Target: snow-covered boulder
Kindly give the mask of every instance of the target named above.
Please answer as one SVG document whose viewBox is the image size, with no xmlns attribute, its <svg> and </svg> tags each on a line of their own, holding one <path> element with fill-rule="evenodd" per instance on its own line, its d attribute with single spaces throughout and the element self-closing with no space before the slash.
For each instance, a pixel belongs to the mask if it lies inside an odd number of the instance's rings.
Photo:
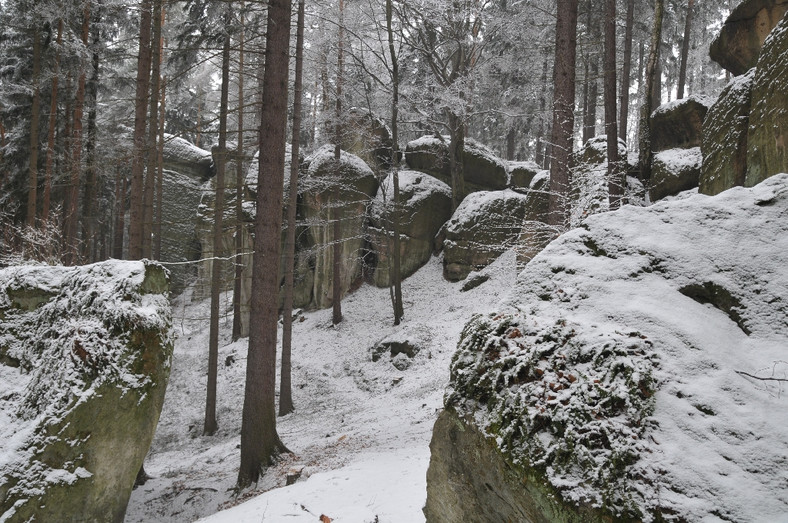
<svg viewBox="0 0 788 523">
<path fill-rule="evenodd" d="M 651 201 L 657 201 L 668 196 L 676 195 L 680 192 L 698 187 L 703 158 L 699 147 L 685 149 L 679 148 L 660 151 L 654 155 L 652 166 L 652 177 L 650 187 L 650 195 Z"/>
<path fill-rule="evenodd" d="M 725 87 L 704 120 L 701 149 L 703 154 L 699 190 L 703 194 L 714 195 L 732 187 L 743 185 L 747 169 L 747 138 L 751 100 L 752 83 L 755 73 L 755 68 L 745 74 L 735 78 Z"/>
<path fill-rule="evenodd" d="M 701 146 L 702 125 L 707 112 L 714 102 L 711 98 L 699 95 L 693 95 L 686 98 L 675 100 L 662 105 L 651 114 L 651 138 L 652 150 L 656 152 L 676 148 L 692 148 Z"/>
<path fill-rule="evenodd" d="M 448 185 L 427 174 L 415 171 L 404 170 L 399 172 L 400 200 L 400 228 L 401 276 L 404 278 L 411 275 L 428 261 L 435 248 L 435 235 L 441 227 L 451 216 L 451 190 Z M 392 219 L 394 215 L 392 178 L 390 174 L 382 183 L 370 209 L 369 240 L 376 259 L 373 277 L 374 284 L 383 287 L 389 285 L 393 228 Z"/>
<path fill-rule="evenodd" d="M 770 32 L 780 21 L 788 9 L 788 0 L 743 0 L 730 14 L 726 20 L 719 35 L 715 38 L 710 47 L 709 54 L 710 58 L 735 75 L 741 75 L 754 66 L 759 57 L 764 40 Z"/>
<path fill-rule="evenodd" d="M 170 368 L 173 341 L 166 272 L 160 265 L 115 260 L 79 267 L 24 266 L 0 269 L 0 440 L 0 521 L 123 521 L 126 506 L 137 474 L 150 445 L 159 418 Z"/>
<path fill-rule="evenodd" d="M 509 187 L 514 190 L 521 192 L 527 191 L 530 186 L 531 182 L 537 174 L 544 170 L 535 162 L 531 161 L 525 161 L 523 162 L 509 162 Z"/>
<path fill-rule="evenodd" d="M 758 61 L 752 86 L 751 105 L 747 143 L 747 172 L 744 186 L 752 186 L 777 173 L 788 172 L 788 106 L 786 102 L 788 98 L 788 34 L 788 15 L 786 15 L 765 39 Z M 782 9 L 788 8 L 788 2 L 785 2 Z"/>
<path fill-rule="evenodd" d="M 444 277 L 452 282 L 464 279 L 470 272 L 484 267 L 514 245 L 521 229 L 528 200 L 527 196 L 508 189 L 503 191 L 477 192 L 470 194 L 464 199 L 451 218 L 440 231 L 438 240 L 442 245 L 444 256 Z"/>
<path fill-rule="evenodd" d="M 338 173 L 335 167 L 334 146 L 329 144 L 322 147 L 304 161 L 308 168 L 299 189 L 302 199 L 302 213 L 308 236 L 307 244 L 312 260 L 308 265 L 313 268 L 314 279 L 310 306 L 321 308 L 332 305 L 333 281 L 332 277 L 333 263 L 333 241 L 341 242 L 342 267 L 341 272 L 342 295 L 346 294 L 362 275 L 362 249 L 365 240 L 366 208 L 376 193 L 379 183 L 368 165 L 357 156 L 345 152 L 341 153 L 341 165 Z M 334 239 L 333 223 L 337 218 L 340 222 L 340 236 L 338 240 Z"/>
<path fill-rule="evenodd" d="M 212 158 L 211 153 L 194 145 L 185 139 L 166 133 L 163 148 L 163 164 L 165 169 L 177 172 L 190 177 L 198 181 L 203 182 L 212 176 Z"/>
<path fill-rule="evenodd" d="M 382 172 L 391 165 L 391 151 L 393 143 L 390 128 L 382 119 L 370 112 L 359 108 L 351 108 L 344 122 L 341 144 L 341 149 L 359 157 L 377 173 Z"/>
<path fill-rule="evenodd" d="M 652 521 L 664 518 L 686 521 L 780 521 L 788 512 L 786 452 L 788 445 L 788 400 L 784 392 L 788 338 L 788 275 L 785 257 L 788 247 L 788 174 L 779 174 L 751 189 L 736 187 L 713 197 L 698 195 L 645 208 L 630 207 L 589 218 L 584 225 L 555 240 L 522 271 L 510 297 L 496 313 L 476 317 L 466 325 L 453 360 L 446 406 L 433 435 L 425 512 L 429 521 L 457 521 L 455 514 L 483 514 L 486 521 L 608 521 L 612 518 Z M 486 451 L 477 467 L 474 447 Z"/>
<path fill-rule="evenodd" d="M 489 148 L 471 138 L 466 138 L 463 153 L 463 168 L 466 193 L 477 191 L 492 191 L 505 189 L 507 185 L 507 171 L 505 162 L 494 154 Z M 405 155 L 407 165 L 412 169 L 428 173 L 451 185 L 451 174 L 448 156 L 449 137 L 445 136 L 441 139 L 435 136 L 427 135 L 407 143 Z"/>
</svg>

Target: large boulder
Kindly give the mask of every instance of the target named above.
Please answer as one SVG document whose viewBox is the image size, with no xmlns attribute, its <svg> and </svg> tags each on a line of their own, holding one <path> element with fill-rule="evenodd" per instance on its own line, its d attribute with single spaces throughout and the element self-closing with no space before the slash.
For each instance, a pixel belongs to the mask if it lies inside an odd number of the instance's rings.
<svg viewBox="0 0 788 523">
<path fill-rule="evenodd" d="M 356 108 L 352 108 L 345 119 L 342 134 L 341 149 L 359 157 L 378 174 L 384 171 L 391 165 L 391 158 L 393 142 L 390 129 L 384 121 L 370 112 Z"/>
<path fill-rule="evenodd" d="M 751 101 L 752 82 L 755 75 L 755 69 L 751 69 L 748 73 L 735 78 L 724 88 L 718 99 L 710 109 L 704 121 L 702 143 L 701 148 L 703 155 L 699 185 L 699 192 L 710 195 L 717 194 L 729 188 L 744 185 L 747 166 L 747 139 Z"/>
<path fill-rule="evenodd" d="M 520 192 L 525 192 L 529 189 L 531 182 L 537 174 L 544 170 L 535 162 L 531 161 L 525 161 L 523 162 L 509 162 L 509 187 L 514 190 Z"/>
<path fill-rule="evenodd" d="M 506 189 L 508 180 L 505 162 L 499 158 L 488 148 L 472 139 L 466 138 L 463 157 L 464 178 L 466 193 L 477 191 L 492 191 Z M 451 186 L 451 174 L 448 156 L 449 136 L 439 137 L 428 135 L 407 143 L 405 156 L 408 166 L 412 169 L 428 173 Z"/>
<path fill-rule="evenodd" d="M 463 331 L 452 364 L 445 406 L 434 431 L 425 512 L 429 521 L 451 521 L 453 515 L 484 514 L 479 521 L 621 521 L 677 520 L 779 521 L 788 513 L 784 449 L 788 448 L 788 411 L 780 380 L 788 370 L 784 357 L 788 341 L 788 281 L 784 253 L 788 251 L 788 174 L 779 174 L 752 188 L 737 187 L 712 197 L 697 195 L 644 208 L 626 206 L 616 212 L 597 215 L 554 241 L 521 272 L 510 296 L 497 311 L 471 319 Z"/>
<path fill-rule="evenodd" d="M 163 164 L 165 169 L 177 172 L 196 180 L 205 181 L 212 176 L 212 157 L 210 152 L 196 146 L 184 139 L 170 134 L 165 134 L 163 150 Z"/>
<path fill-rule="evenodd" d="M 378 183 L 373 171 L 357 156 L 342 151 L 340 168 L 336 169 L 333 145 L 325 145 L 304 161 L 308 168 L 299 190 L 302 198 L 302 215 L 307 228 L 309 254 L 311 258 L 309 264 L 314 270 L 311 306 L 321 308 L 331 306 L 333 290 L 333 244 L 336 240 L 341 243 L 342 266 L 340 271 L 341 275 L 342 295 L 346 294 L 349 290 L 362 276 L 366 215 L 366 207 L 376 194 Z M 334 220 L 339 220 L 340 226 L 339 238 L 334 238 Z"/>
<path fill-rule="evenodd" d="M 703 121 L 709 108 L 713 105 L 714 100 L 708 97 L 699 95 L 694 95 L 664 104 L 654 111 L 651 116 L 651 134 L 652 150 L 656 152 L 670 149 L 699 147 L 701 143 Z"/>
<path fill-rule="evenodd" d="M 400 273 L 402 278 L 408 277 L 427 262 L 435 248 L 435 236 L 441 227 L 451 216 L 451 190 L 448 185 L 427 174 L 408 170 L 399 171 L 400 203 L 400 250 L 401 260 Z M 369 240 L 376 259 L 373 280 L 376 286 L 384 287 L 390 284 L 390 268 L 393 244 L 392 239 L 393 229 L 392 220 L 394 212 L 392 175 L 389 175 L 382 183 L 370 209 Z"/>
<path fill-rule="evenodd" d="M 735 75 L 741 75 L 756 65 L 764 41 L 769 33 L 780 21 L 788 9 L 788 0 L 744 0 L 731 13 L 725 22 L 720 33 L 710 45 L 710 58 Z"/>
<path fill-rule="evenodd" d="M 471 271 L 480 269 L 491 263 L 515 244 L 522 226 L 528 200 L 527 196 L 508 189 L 502 191 L 476 192 L 467 196 L 458 207 L 452 217 L 444 226 L 439 234 L 444 254 L 444 277 L 452 282 L 464 279 Z"/>
<path fill-rule="evenodd" d="M 703 157 L 699 147 L 685 149 L 679 148 L 657 152 L 654 156 L 652 166 L 652 179 L 649 193 L 651 201 L 657 201 L 666 197 L 675 195 L 680 192 L 698 187 Z"/>
<path fill-rule="evenodd" d="M 758 62 L 752 86 L 752 101 L 749 121 L 750 125 L 747 140 L 748 155 L 745 185 L 752 186 L 775 174 L 788 171 L 788 86 L 788 16 L 785 16 L 765 40 Z"/>
<path fill-rule="evenodd" d="M 134 482 L 151 442 L 159 418 L 170 369 L 173 338 L 166 272 L 160 265 L 115 260 L 81 267 L 21 266 L 0 270 L 0 381 L 3 391 L 0 401 L 0 438 L 4 442 L 0 458 L 0 520 L 5 522 L 48 521 L 122 522 Z"/>
</svg>

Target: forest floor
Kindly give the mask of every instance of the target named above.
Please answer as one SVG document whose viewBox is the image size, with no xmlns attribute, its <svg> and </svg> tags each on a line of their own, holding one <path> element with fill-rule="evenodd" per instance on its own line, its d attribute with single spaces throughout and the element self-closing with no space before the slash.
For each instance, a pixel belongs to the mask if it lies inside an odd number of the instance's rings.
<svg viewBox="0 0 788 523">
<path fill-rule="evenodd" d="M 284 455 L 278 464 L 268 469 L 257 485 L 238 494 L 234 490 L 239 464 L 240 431 L 248 339 L 231 342 L 232 293 L 223 294 L 218 383 L 218 433 L 209 437 L 202 435 L 207 369 L 209 300 L 192 301 L 189 289 L 173 301 L 174 326 L 177 334 L 172 372 L 159 425 L 145 467 L 151 479 L 132 493 L 125 522 L 193 521 L 205 517 L 210 521 L 316 522 L 322 514 L 337 522 L 422 522 L 431 433 L 449 376 L 449 364 L 463 327 L 473 314 L 492 311 L 513 285 L 516 275 L 514 252 L 509 252 L 483 271 L 492 277 L 478 288 L 462 293 L 462 283 L 450 283 L 443 279 L 441 260 L 437 257 L 403 283 L 405 320 L 395 328 L 388 290 L 364 285 L 342 300 L 343 322 L 332 327 L 331 310 L 303 312 L 293 324 L 293 392 L 296 411 L 278 419 L 278 434 L 292 453 Z M 378 341 L 392 334 L 414 340 L 423 348 L 412 360 L 396 362 L 410 366 L 399 371 L 387 355 L 373 363 L 369 349 Z"/>
</svg>

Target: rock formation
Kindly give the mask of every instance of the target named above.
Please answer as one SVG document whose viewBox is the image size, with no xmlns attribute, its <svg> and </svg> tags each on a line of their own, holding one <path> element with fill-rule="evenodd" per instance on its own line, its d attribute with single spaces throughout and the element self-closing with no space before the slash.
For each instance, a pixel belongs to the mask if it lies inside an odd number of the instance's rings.
<svg viewBox="0 0 788 523">
<path fill-rule="evenodd" d="M 788 0 L 744 0 L 731 13 L 725 22 L 720 33 L 710 45 L 710 58 L 735 75 L 741 75 L 756 65 L 764 41 L 769 33 L 783 17 L 788 9 Z"/>
<path fill-rule="evenodd" d="M 408 170 L 399 171 L 400 197 L 401 274 L 403 278 L 411 275 L 428 261 L 435 248 L 435 236 L 444 223 L 451 217 L 451 190 L 448 185 L 427 174 Z M 391 257 L 393 227 L 392 223 L 393 211 L 393 188 L 391 174 L 381 184 L 381 188 L 373 201 L 370 211 L 370 223 L 368 229 L 370 246 L 376 257 L 373 279 L 375 285 L 382 287 L 390 285 L 389 268 Z"/>
<path fill-rule="evenodd" d="M 539 165 L 532 161 L 526 161 L 524 162 L 509 162 L 509 174 L 510 178 L 509 183 L 509 187 L 516 191 L 521 192 L 528 190 L 534 177 L 543 170 Z"/>
<path fill-rule="evenodd" d="M 166 272 L 160 265 L 115 260 L 79 267 L 20 266 L 0 270 L 0 381 L 4 385 L 0 404 L 0 437 L 4 443 L 0 459 L 0 521 L 53 521 L 122 522 L 134 481 L 152 440 L 162 406 L 170 368 L 172 342 Z"/>
<path fill-rule="evenodd" d="M 641 209 L 627 206 L 616 212 L 597 215 L 553 242 L 521 272 L 510 298 L 494 313 L 473 318 L 465 327 L 452 363 L 449 390 L 433 435 L 425 512 L 428 522 L 455 521 L 480 514 L 479 521 L 590 521 L 671 519 L 693 521 L 718 518 L 735 521 L 778 520 L 788 511 L 784 482 L 787 413 L 778 383 L 758 379 L 788 370 L 783 358 L 788 341 L 788 279 L 783 258 L 788 249 L 788 174 L 780 174 L 752 188 L 735 188 L 713 197 L 698 195 Z"/>
</svg>

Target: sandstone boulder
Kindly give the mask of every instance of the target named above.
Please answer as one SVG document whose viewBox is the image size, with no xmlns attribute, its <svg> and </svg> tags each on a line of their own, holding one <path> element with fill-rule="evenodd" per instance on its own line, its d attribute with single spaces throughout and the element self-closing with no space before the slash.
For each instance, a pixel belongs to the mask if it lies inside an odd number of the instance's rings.
<svg viewBox="0 0 788 523">
<path fill-rule="evenodd" d="M 788 0 L 744 0 L 731 13 L 725 22 L 720 33 L 710 45 L 710 58 L 735 75 L 741 75 L 756 65 L 764 41 L 769 33 L 780 21 L 788 9 Z"/>
<path fill-rule="evenodd" d="M 524 162 L 509 162 L 509 171 L 510 177 L 509 186 L 514 190 L 520 192 L 527 191 L 530 186 L 531 182 L 536 175 L 543 170 L 538 164 L 532 161 L 528 161 Z"/>
<path fill-rule="evenodd" d="M 724 88 L 715 104 L 711 107 L 704 121 L 702 145 L 703 158 L 699 183 L 699 193 L 713 195 L 735 186 L 740 186 L 744 184 L 747 168 L 747 139 L 751 101 L 752 82 L 755 75 L 755 68 L 745 74 L 735 78 Z"/>
<path fill-rule="evenodd" d="M 703 121 L 709 108 L 713 105 L 714 100 L 705 96 L 693 95 L 686 98 L 673 101 L 662 105 L 651 114 L 651 132 L 652 150 L 656 152 L 670 149 L 699 147 L 701 143 Z"/>
<path fill-rule="evenodd" d="M 6 522 L 49 521 L 122 522 L 134 482 L 152 440 L 162 406 L 169 374 L 173 339 L 166 272 L 160 265 L 115 260 L 79 267 L 20 266 L 0 270 L 0 377 L 4 393 L 0 403 L 0 437 L 4 443 L 0 458 L 0 520 Z"/>
<path fill-rule="evenodd" d="M 393 143 L 390 129 L 383 120 L 368 111 L 352 107 L 349 112 L 343 129 L 341 145 L 341 149 L 359 157 L 378 174 L 384 171 L 391 165 L 391 151 Z"/>
<path fill-rule="evenodd" d="M 211 153 L 192 144 L 186 140 L 169 134 L 165 134 L 163 153 L 163 164 L 165 169 L 180 173 L 198 181 L 205 181 L 212 176 L 212 158 Z"/>
<path fill-rule="evenodd" d="M 435 236 L 441 227 L 451 216 L 451 190 L 448 185 L 427 174 L 414 171 L 405 170 L 399 172 L 400 196 L 400 231 L 401 277 L 405 278 L 411 275 L 428 261 L 435 247 Z M 382 183 L 370 209 L 369 240 L 376 257 L 373 280 L 377 286 L 384 287 L 390 284 L 389 267 L 393 245 L 391 239 L 393 232 L 392 218 L 394 210 L 393 203 L 393 187 L 391 174 Z"/>
<path fill-rule="evenodd" d="M 698 187 L 703 158 L 699 147 L 685 149 L 673 149 L 661 151 L 655 154 L 652 165 L 652 181 L 650 189 L 650 195 L 651 201 L 657 201 L 668 196 L 676 195 L 680 192 Z"/>
<path fill-rule="evenodd" d="M 443 227 L 440 234 L 444 255 L 444 277 L 452 282 L 464 279 L 470 272 L 484 267 L 496 259 L 504 252 L 513 246 L 520 232 L 527 207 L 528 196 L 510 190 L 502 191 L 476 192 L 469 195 L 464 199 L 451 218 Z"/>
<path fill-rule="evenodd" d="M 329 307 L 332 303 L 332 290 L 333 250 L 331 246 L 334 241 L 333 222 L 337 218 L 340 222 L 341 255 L 343 262 L 341 271 L 342 291 L 343 296 L 361 278 L 363 263 L 362 259 L 365 240 L 366 207 L 376 194 L 378 183 L 371 169 L 357 156 L 343 152 L 339 172 L 335 167 L 333 145 L 325 145 L 304 161 L 308 170 L 302 180 L 303 184 L 299 191 L 303 200 L 302 215 L 307 228 L 306 232 L 310 258 L 309 265 L 314 271 L 311 306 L 319 308 Z"/>
<path fill-rule="evenodd" d="M 472 139 L 468 138 L 465 142 L 463 161 L 466 192 L 503 190 L 507 187 L 507 174 L 505 162 L 499 158 L 488 148 Z M 448 157 L 448 151 L 449 137 L 440 138 L 428 135 L 408 143 L 406 149 L 405 156 L 408 166 L 412 169 L 428 173 L 451 186 L 451 175 Z"/>
<path fill-rule="evenodd" d="M 747 142 L 747 173 L 745 179 L 745 186 L 753 186 L 775 174 L 788 171 L 788 85 L 788 16 L 783 18 L 766 39 L 760 54 L 752 86 L 752 95 Z"/>
</svg>

